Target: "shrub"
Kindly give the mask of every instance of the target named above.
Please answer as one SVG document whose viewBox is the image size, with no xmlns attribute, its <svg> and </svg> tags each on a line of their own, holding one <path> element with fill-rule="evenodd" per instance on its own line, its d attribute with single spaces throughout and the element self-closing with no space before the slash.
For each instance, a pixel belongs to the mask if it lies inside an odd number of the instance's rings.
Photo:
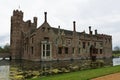
<svg viewBox="0 0 120 80">
<path fill-rule="evenodd" d="M 40 74 L 40 72 L 38 71 L 32 71 L 32 74 L 35 76 L 39 76 Z"/>
<path fill-rule="evenodd" d="M 65 68 L 61 68 L 61 71 L 67 73 L 71 71 Z"/>
<path fill-rule="evenodd" d="M 81 67 L 81 70 L 90 69 L 91 67 L 90 68 L 90 63 L 86 63 L 88 62 L 84 63 Z"/>
<path fill-rule="evenodd" d="M 62 72 L 58 69 L 53 69 L 50 71 L 54 74 L 55 74 Z"/>
<path fill-rule="evenodd" d="M 80 69 L 79 66 L 75 65 L 76 66 L 70 66 L 70 70 L 72 71 L 76 71 Z"/>
<path fill-rule="evenodd" d="M 24 76 L 20 75 L 17 75 L 11 78 L 13 80 L 25 80 Z"/>
<path fill-rule="evenodd" d="M 102 60 L 97 60 L 96 62 L 98 67 L 103 67 L 104 65 L 104 61 Z"/>
<path fill-rule="evenodd" d="M 104 65 L 104 61 L 102 60 L 98 60 L 94 62 L 91 62 L 91 68 L 97 68 L 105 66 Z"/>
</svg>

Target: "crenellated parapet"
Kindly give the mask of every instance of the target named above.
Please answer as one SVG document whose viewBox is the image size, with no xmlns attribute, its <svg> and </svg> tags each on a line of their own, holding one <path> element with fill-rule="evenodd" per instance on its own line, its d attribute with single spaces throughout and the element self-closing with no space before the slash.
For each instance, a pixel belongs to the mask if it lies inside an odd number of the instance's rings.
<svg viewBox="0 0 120 80">
<path fill-rule="evenodd" d="M 13 20 L 16 21 L 14 20 L 19 21 L 23 21 L 24 12 L 23 14 L 23 12 L 18 10 L 14 10 L 13 12 L 13 16 L 11 16 L 11 20 Z"/>
</svg>

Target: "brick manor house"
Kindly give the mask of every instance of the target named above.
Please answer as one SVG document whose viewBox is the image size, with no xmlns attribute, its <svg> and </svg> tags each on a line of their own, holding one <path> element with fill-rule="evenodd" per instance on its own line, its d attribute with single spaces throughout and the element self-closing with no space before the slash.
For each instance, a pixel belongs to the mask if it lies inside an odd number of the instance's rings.
<svg viewBox="0 0 120 80">
<path fill-rule="evenodd" d="M 100 34 L 97 33 L 97 30 L 95 30 L 94 35 L 92 29 L 91 31 L 91 26 L 89 26 L 89 33 L 81 32 L 77 32 L 76 29 L 76 24 L 74 20 L 73 25 L 73 30 L 70 31 L 70 30 L 61 29 L 59 25 L 58 28 L 57 28 L 50 26 L 48 22 L 47 21 L 47 14 L 45 11 L 44 15 L 44 19 L 45 19 L 42 25 L 37 28 L 37 17 L 34 17 L 32 23 L 31 20 L 25 21 L 23 19 L 23 12 L 19 10 L 15 10 L 14 9 L 13 14 L 11 17 L 11 33 L 10 37 L 11 55 L 12 59 L 23 59 L 35 61 L 47 61 L 58 60 L 62 60 L 81 59 L 89 59 L 93 60 L 107 58 L 111 58 L 112 54 L 112 36 L 108 35 Z"/>
</svg>

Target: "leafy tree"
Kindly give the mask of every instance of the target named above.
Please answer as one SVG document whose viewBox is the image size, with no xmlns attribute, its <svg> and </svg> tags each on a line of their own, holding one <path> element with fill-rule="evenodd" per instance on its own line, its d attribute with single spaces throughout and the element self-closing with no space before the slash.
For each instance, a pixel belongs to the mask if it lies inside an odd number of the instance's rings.
<svg viewBox="0 0 120 80">
<path fill-rule="evenodd" d="M 115 46 L 114 49 L 116 51 L 120 51 L 120 47 L 119 46 Z"/>
<path fill-rule="evenodd" d="M 3 48 L 0 46 L 0 53 L 4 52 L 3 51 Z"/>
<path fill-rule="evenodd" d="M 10 52 L 10 45 L 7 43 L 4 47 L 4 52 Z"/>
<path fill-rule="evenodd" d="M 114 49 L 113 53 L 116 54 L 120 54 L 120 47 L 119 46 L 115 46 Z"/>
<path fill-rule="evenodd" d="M 10 51 L 10 45 L 8 43 L 3 47 L 4 48 L 0 47 L 0 53 L 9 53 Z"/>
</svg>

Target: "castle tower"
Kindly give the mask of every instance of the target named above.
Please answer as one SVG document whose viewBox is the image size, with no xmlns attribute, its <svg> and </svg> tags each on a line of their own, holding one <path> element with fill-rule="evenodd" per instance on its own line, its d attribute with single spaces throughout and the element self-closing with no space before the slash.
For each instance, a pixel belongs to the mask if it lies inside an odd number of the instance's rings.
<svg viewBox="0 0 120 80">
<path fill-rule="evenodd" d="M 21 24 L 23 21 L 23 12 L 21 11 L 15 10 L 14 9 L 13 14 L 11 17 L 11 31 L 10 36 L 11 36 L 10 40 L 11 54 L 12 59 L 21 59 L 21 53 L 22 49 L 21 51 L 22 47 L 22 35 L 21 28 Z"/>
</svg>

